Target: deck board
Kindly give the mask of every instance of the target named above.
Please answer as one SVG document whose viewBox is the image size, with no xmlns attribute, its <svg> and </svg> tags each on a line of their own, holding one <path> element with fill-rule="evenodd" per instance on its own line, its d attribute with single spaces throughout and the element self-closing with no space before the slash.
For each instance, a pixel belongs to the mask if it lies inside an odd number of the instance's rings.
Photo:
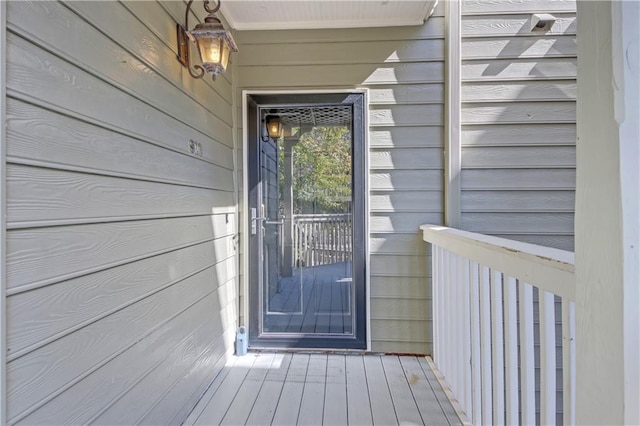
<svg viewBox="0 0 640 426">
<path fill-rule="evenodd" d="M 348 424 L 347 405 L 345 357 L 341 356 L 329 356 L 327 362 L 327 366 L 324 407 L 323 425 L 344 425 Z"/>
<path fill-rule="evenodd" d="M 327 371 L 327 355 L 321 354 L 311 354 L 304 387 L 302 400 L 297 424 L 302 425 L 320 425 L 323 421 L 326 377 Z"/>
<path fill-rule="evenodd" d="M 459 419 L 427 362 L 422 357 L 408 356 L 384 356 L 369 354 L 353 354 L 251 353 L 246 356 L 231 358 L 185 423 L 191 425 L 241 424 L 262 425 L 384 425 L 403 424 L 460 425 Z"/>
</svg>

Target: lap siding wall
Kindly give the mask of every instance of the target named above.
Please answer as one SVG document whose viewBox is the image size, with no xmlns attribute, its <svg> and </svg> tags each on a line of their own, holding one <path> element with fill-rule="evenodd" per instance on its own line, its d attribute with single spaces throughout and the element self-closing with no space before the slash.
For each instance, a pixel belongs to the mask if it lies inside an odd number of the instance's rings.
<svg viewBox="0 0 640 426">
<path fill-rule="evenodd" d="M 172 1 L 104 2 L 7 2 L 7 10 L 7 230 L 7 418 L 9 423 L 50 424 L 97 422 L 115 424 L 162 421 L 177 424 L 183 421 L 222 365 L 232 345 L 237 321 L 237 257 L 234 249 L 235 211 L 232 112 L 232 74 L 226 74 L 217 80 L 193 80 L 176 60 L 175 22 L 183 20 L 185 3 Z M 202 156 L 189 152 L 190 139 L 202 145 Z"/>
</svg>

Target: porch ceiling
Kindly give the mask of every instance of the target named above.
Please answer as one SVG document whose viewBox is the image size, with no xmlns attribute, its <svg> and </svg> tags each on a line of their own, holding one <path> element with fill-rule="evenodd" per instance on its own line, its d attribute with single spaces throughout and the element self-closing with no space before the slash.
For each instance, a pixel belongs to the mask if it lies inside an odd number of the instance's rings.
<svg viewBox="0 0 640 426">
<path fill-rule="evenodd" d="M 261 0 L 224 0 L 221 5 L 221 10 L 231 27 L 238 30 L 263 30 L 374 27 L 421 25 L 432 12 L 437 0 Z"/>
</svg>

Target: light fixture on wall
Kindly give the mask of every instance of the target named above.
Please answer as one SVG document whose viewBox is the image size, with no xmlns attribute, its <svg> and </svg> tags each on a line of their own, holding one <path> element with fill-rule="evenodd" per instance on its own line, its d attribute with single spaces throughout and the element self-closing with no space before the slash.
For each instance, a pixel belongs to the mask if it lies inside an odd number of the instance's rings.
<svg viewBox="0 0 640 426">
<path fill-rule="evenodd" d="M 267 134 L 263 133 L 262 139 L 265 143 L 270 139 L 278 139 L 282 135 L 283 127 L 282 123 L 279 116 L 271 114 L 266 116 L 264 121 L 266 129 L 266 133 Z"/>
<path fill-rule="evenodd" d="M 206 73 L 211 73 L 214 81 L 217 75 L 226 71 L 230 53 L 239 51 L 230 31 L 226 30 L 215 14 L 220 8 L 220 0 L 214 8 L 209 7 L 210 0 L 203 0 L 203 7 L 208 14 L 203 23 L 197 24 L 193 30 L 188 30 L 188 20 L 193 0 L 189 0 L 186 8 L 184 26 L 177 23 L 178 54 L 177 58 L 182 65 L 187 68 L 193 78 L 203 78 Z M 201 63 L 191 66 L 189 51 L 189 40 L 197 46 L 199 52 Z"/>
</svg>

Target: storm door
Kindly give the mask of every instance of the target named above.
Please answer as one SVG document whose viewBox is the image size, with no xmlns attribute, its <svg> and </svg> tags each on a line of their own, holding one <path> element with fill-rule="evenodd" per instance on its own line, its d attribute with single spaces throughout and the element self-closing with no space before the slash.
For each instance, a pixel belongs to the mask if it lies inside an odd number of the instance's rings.
<svg viewBox="0 0 640 426">
<path fill-rule="evenodd" d="M 254 95 L 249 105 L 253 139 L 249 145 L 249 156 L 250 304 L 250 346 L 255 347 L 342 348 L 366 348 L 365 327 L 365 248 L 363 124 L 363 96 L 359 94 L 324 94 L 320 95 Z M 268 137 L 267 123 L 280 131 L 276 136 Z"/>
</svg>

